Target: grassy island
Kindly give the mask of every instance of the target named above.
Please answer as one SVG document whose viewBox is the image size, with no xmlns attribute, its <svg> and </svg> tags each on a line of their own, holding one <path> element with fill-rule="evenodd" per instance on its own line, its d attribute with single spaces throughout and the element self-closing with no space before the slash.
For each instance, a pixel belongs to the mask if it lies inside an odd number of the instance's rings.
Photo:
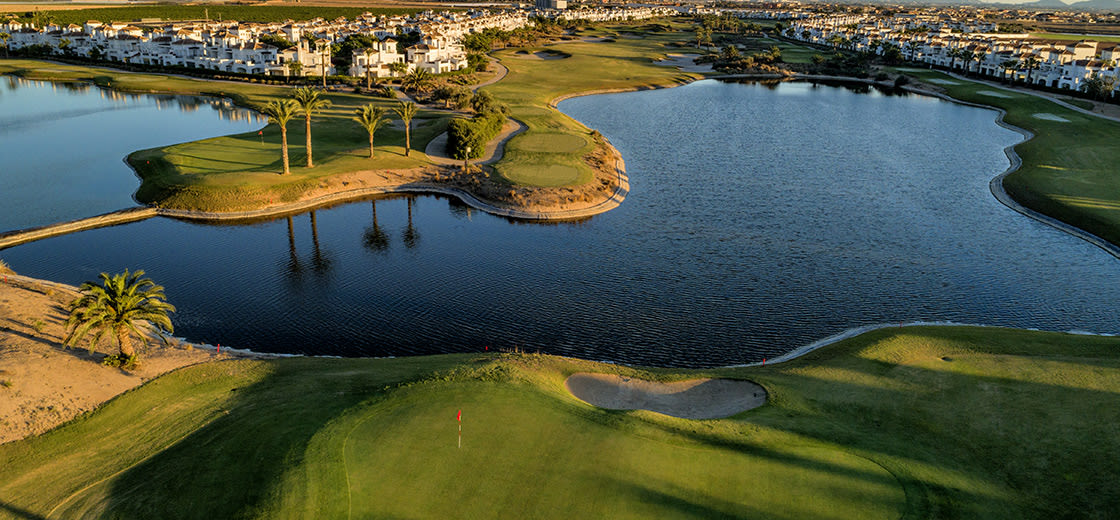
<svg viewBox="0 0 1120 520">
<path fill-rule="evenodd" d="M 0 518 L 214 518 L 533 517 L 692 518 L 696 517 L 791 518 L 1106 518 L 1120 506 L 1115 460 L 1120 456 L 1120 339 L 998 329 L 954 327 L 882 329 L 821 349 L 792 362 L 762 367 L 694 371 L 628 368 L 539 355 L 475 354 L 395 359 L 297 359 L 216 361 L 181 369 L 150 382 L 49 433 L 0 446 Z M 727 419 L 694 421 L 642 411 L 607 411 L 579 401 L 564 389 L 565 377 L 576 372 L 604 372 L 661 381 L 710 376 L 750 379 L 766 387 L 768 404 Z M 462 448 L 457 447 L 457 411 L 462 410 Z"/>
</svg>

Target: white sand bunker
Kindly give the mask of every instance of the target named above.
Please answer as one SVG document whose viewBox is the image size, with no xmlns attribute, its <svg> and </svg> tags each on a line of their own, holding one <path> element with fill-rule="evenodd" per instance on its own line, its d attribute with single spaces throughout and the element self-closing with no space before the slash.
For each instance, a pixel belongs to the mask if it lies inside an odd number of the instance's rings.
<svg viewBox="0 0 1120 520">
<path fill-rule="evenodd" d="M 995 91 L 987 90 L 977 91 L 977 94 L 986 96 L 990 97 L 1003 98 L 1010 98 L 1013 97 L 1007 94 Z"/>
<path fill-rule="evenodd" d="M 1055 114 L 1047 113 L 1036 113 L 1032 116 L 1037 119 L 1058 122 L 1067 123 L 1071 121 Z"/>
<path fill-rule="evenodd" d="M 566 379 L 565 386 L 574 396 L 590 404 L 603 408 L 619 410 L 647 410 L 684 419 L 711 419 L 727 417 L 766 404 L 766 390 L 753 382 L 722 379 L 701 379 L 669 383 L 661 383 L 607 374 L 577 373 Z"/>
<path fill-rule="evenodd" d="M 931 83 L 939 84 L 944 85 L 960 85 L 961 83 L 957 81 L 942 79 L 938 79 L 934 78 L 936 79 L 931 79 L 925 80 Z"/>
<path fill-rule="evenodd" d="M 925 69 L 911 68 L 905 67 L 901 67 L 896 69 L 899 71 L 908 72 L 924 72 L 927 70 Z"/>
<path fill-rule="evenodd" d="M 673 66 L 684 72 L 713 72 L 713 64 L 697 64 L 693 61 L 701 55 L 695 54 L 667 54 L 665 59 L 653 62 L 661 66 Z"/>
</svg>

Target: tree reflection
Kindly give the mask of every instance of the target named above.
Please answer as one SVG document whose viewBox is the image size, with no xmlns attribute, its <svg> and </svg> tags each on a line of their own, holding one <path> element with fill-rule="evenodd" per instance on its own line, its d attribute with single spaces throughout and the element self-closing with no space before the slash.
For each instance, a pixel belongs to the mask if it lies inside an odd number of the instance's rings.
<svg viewBox="0 0 1120 520">
<path fill-rule="evenodd" d="M 407 199 L 407 226 L 402 235 L 402 239 L 406 248 L 413 249 L 418 243 L 420 237 L 413 225 L 412 213 L 413 197 L 409 196 Z"/>
<path fill-rule="evenodd" d="M 312 232 L 313 248 L 312 265 L 315 272 L 321 275 L 330 272 L 332 262 L 328 256 L 324 255 L 321 249 L 318 237 L 316 212 L 311 210 L 310 215 L 311 226 Z"/>
<path fill-rule="evenodd" d="M 291 279 L 298 279 L 302 273 L 303 269 L 298 256 L 295 243 L 293 221 L 292 216 L 287 216 L 287 227 L 289 246 L 289 259 L 287 268 Z"/>
<path fill-rule="evenodd" d="M 387 250 L 390 244 L 387 234 L 379 228 L 376 210 L 376 200 L 371 200 L 372 223 L 371 227 L 366 228 L 363 238 L 363 242 L 366 248 L 375 251 L 382 252 Z"/>
</svg>

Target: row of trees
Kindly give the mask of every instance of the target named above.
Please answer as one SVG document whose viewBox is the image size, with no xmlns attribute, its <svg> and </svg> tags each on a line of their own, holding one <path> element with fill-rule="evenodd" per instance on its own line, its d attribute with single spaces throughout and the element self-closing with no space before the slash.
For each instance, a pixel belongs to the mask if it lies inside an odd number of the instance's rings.
<svg viewBox="0 0 1120 520">
<path fill-rule="evenodd" d="M 314 114 L 331 106 L 330 100 L 324 98 L 322 90 L 305 87 L 295 89 L 292 97 L 288 99 L 271 101 L 262 110 L 268 117 L 269 123 L 277 124 L 281 132 L 281 150 L 283 170 L 282 174 L 286 175 L 290 173 L 287 133 L 287 125 L 293 119 L 301 115 L 305 118 L 306 148 L 306 168 L 314 168 L 312 146 L 311 118 Z M 356 122 L 367 132 L 369 140 L 369 158 L 374 156 L 374 134 L 389 120 L 383 117 L 387 111 L 372 104 L 368 104 L 357 109 L 352 120 Z M 393 110 L 405 124 L 405 155 L 409 156 L 411 122 L 419 110 L 415 103 L 402 101 Z"/>
</svg>

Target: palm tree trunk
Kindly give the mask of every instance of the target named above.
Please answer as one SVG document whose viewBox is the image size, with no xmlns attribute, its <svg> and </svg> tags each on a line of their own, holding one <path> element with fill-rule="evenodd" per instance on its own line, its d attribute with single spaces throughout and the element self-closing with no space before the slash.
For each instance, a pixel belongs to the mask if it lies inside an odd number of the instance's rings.
<svg viewBox="0 0 1120 520">
<path fill-rule="evenodd" d="M 120 350 L 120 354 L 131 357 L 135 355 L 135 351 L 131 344 L 131 341 L 128 335 L 127 330 L 122 328 L 117 330 L 116 334 Z"/>
<path fill-rule="evenodd" d="M 289 158 L 286 126 L 281 124 L 282 143 L 281 145 L 283 169 L 282 174 L 286 175 L 290 173 L 289 162 Z"/>
<path fill-rule="evenodd" d="M 371 132 L 369 135 L 369 158 L 373 158 L 374 156 L 374 136 Z"/>
<path fill-rule="evenodd" d="M 406 121 L 406 141 L 405 156 L 408 157 L 410 152 L 410 133 L 411 121 Z"/>
<path fill-rule="evenodd" d="M 366 90 L 370 90 L 371 88 L 371 77 L 369 63 L 368 59 L 367 58 L 366 71 Z"/>
<path fill-rule="evenodd" d="M 311 119 L 311 115 L 307 114 L 305 118 L 306 146 L 306 167 L 311 168 L 313 167 L 312 154 Z"/>
</svg>

